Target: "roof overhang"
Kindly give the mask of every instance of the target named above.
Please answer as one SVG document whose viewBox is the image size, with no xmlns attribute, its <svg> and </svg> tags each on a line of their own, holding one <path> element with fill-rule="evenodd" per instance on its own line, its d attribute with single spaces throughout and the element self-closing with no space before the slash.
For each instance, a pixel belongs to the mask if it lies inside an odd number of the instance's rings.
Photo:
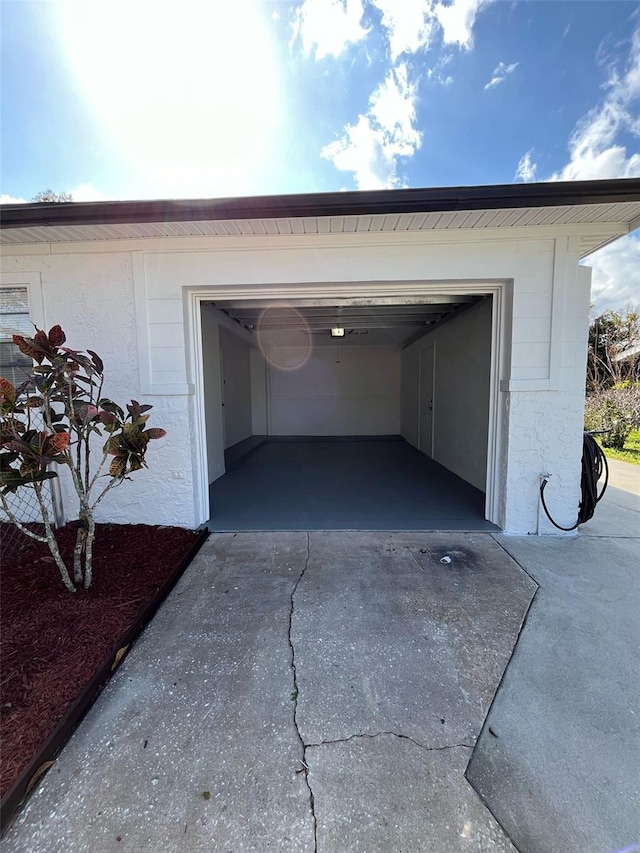
<svg viewBox="0 0 640 853">
<path fill-rule="evenodd" d="M 0 206 L 0 243 L 10 245 L 203 236 L 322 234 L 368 232 L 474 230 L 572 226 L 581 238 L 580 251 L 583 256 L 640 225 L 640 179 L 618 179 L 614 180 L 390 190 L 214 199 L 14 204 Z"/>
</svg>

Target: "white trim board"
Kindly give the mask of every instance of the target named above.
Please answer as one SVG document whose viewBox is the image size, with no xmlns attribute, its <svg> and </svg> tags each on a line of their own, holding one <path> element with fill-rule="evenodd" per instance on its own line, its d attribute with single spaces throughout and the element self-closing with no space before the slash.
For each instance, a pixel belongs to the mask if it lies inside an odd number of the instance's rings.
<svg viewBox="0 0 640 853">
<path fill-rule="evenodd" d="M 508 346 L 505 337 L 505 307 L 509 301 L 504 296 L 511 286 L 508 281 L 439 283 L 393 281 L 393 296 L 415 296 L 446 292 L 464 295 L 491 295 L 493 316 L 489 419 L 488 434 L 485 517 L 501 527 L 503 522 L 500 499 L 505 484 L 499 479 L 506 466 L 502 464 L 502 457 L 505 452 L 502 424 L 502 412 L 505 402 L 500 392 L 500 381 L 506 374 Z M 204 396 L 204 378 L 200 303 L 231 298 L 237 301 L 256 299 L 256 286 L 244 286 L 235 284 L 183 289 L 187 307 L 185 313 L 187 348 L 187 371 L 195 390 L 193 402 L 194 442 L 194 493 L 197 524 L 205 524 L 209 519 L 209 485 Z M 352 298 L 359 293 L 368 294 L 375 305 L 375 290 L 381 295 L 388 295 L 390 283 L 381 283 L 371 291 L 371 283 L 347 283 L 324 285 L 315 283 L 286 288 L 276 285 L 259 287 L 259 293 L 264 298 L 286 298 L 289 304 L 295 305 L 295 298 L 322 299 L 339 297 Z"/>
</svg>

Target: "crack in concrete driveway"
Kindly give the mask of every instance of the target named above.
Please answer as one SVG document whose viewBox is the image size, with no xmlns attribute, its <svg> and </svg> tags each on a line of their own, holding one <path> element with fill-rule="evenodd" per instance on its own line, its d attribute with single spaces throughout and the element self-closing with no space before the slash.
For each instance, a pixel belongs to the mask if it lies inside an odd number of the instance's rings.
<svg viewBox="0 0 640 853">
<path fill-rule="evenodd" d="M 136 851 L 316 851 L 334 853 L 345 851 L 513 851 L 510 841 L 465 778 L 465 770 L 536 586 L 487 533 L 223 533 L 212 536 L 88 715 L 5 839 L 6 851 Z"/>
</svg>

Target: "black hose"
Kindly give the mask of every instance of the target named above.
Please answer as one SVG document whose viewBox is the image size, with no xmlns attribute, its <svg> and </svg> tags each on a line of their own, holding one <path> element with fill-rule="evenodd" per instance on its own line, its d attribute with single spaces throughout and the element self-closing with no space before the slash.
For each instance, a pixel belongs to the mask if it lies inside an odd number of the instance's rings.
<svg viewBox="0 0 640 853">
<path fill-rule="evenodd" d="M 540 488 L 540 495 L 543 508 L 548 518 L 555 527 L 566 532 L 574 530 L 580 525 L 588 521 L 593 517 L 597 505 L 605 493 L 608 483 L 609 471 L 605 454 L 590 433 L 585 432 L 583 439 L 582 470 L 581 479 L 581 500 L 579 506 L 578 519 L 572 527 L 564 527 L 556 523 L 550 514 L 545 501 L 544 492 L 548 479 L 543 479 Z M 598 482 L 604 470 L 605 478 L 602 490 L 598 496 Z"/>
</svg>

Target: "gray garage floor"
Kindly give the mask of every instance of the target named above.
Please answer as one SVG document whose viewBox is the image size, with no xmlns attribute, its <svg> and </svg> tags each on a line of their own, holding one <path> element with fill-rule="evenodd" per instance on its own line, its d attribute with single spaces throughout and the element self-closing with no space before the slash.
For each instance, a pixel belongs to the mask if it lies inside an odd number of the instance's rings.
<svg viewBox="0 0 640 853">
<path fill-rule="evenodd" d="M 484 520 L 485 494 L 430 459 L 402 440 L 334 441 L 330 440 L 268 441 L 210 486 L 211 514 L 210 529 L 215 530 L 425 530 L 438 529 L 461 530 L 495 530 L 495 526 Z"/>
</svg>

